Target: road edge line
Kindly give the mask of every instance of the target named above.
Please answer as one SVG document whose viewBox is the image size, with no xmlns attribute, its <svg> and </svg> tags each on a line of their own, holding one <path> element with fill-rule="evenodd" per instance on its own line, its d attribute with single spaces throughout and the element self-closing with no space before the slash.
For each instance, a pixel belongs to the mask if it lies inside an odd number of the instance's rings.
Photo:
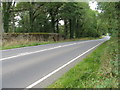
<svg viewBox="0 0 120 90">
<path fill-rule="evenodd" d="M 104 41 L 100 43 L 91 48 L 78 56 L 68 62 L 55 70 L 45 76 L 33 83 L 26 87 L 27 88 L 31 88 L 35 86 L 49 77 L 54 74 L 68 65 L 73 62 L 77 59 L 79 58 L 90 51 L 98 46 L 104 42 L 106 41 Z"/>
</svg>

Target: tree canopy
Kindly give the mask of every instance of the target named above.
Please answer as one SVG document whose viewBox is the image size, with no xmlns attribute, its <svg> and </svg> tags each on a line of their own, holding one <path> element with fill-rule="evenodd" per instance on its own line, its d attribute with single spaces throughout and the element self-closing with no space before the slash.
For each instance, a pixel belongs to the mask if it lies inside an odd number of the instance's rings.
<svg viewBox="0 0 120 90">
<path fill-rule="evenodd" d="M 3 14 L 4 32 L 7 33 L 39 33 L 43 32 L 46 33 L 57 33 L 62 34 L 66 37 L 64 38 L 71 38 L 90 37 L 98 37 L 101 35 L 108 33 L 114 34 L 117 33 L 120 25 L 119 19 L 120 21 L 120 2 L 106 2 L 98 3 L 98 8 L 96 8 L 102 11 L 100 12 L 97 11 L 99 10 L 91 10 L 89 6 L 89 3 L 85 2 L 16 2 L 3 2 L 2 4 L 3 12 L 2 10 Z M 60 23 L 61 21 L 62 23 L 62 24 Z"/>
</svg>

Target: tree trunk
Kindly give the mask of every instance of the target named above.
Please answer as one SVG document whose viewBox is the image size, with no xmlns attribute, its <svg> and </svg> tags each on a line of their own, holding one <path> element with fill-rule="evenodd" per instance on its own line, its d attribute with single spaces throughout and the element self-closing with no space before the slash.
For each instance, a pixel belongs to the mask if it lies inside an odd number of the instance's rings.
<svg viewBox="0 0 120 90">
<path fill-rule="evenodd" d="M 72 39 L 74 34 L 73 29 L 72 23 L 72 19 L 69 19 L 69 23 L 70 33 L 70 39 Z"/>
<path fill-rule="evenodd" d="M 30 21 L 30 32 L 33 32 L 34 30 L 34 12 L 32 7 L 34 3 L 35 2 L 30 2 L 31 6 L 29 9 L 29 13 Z"/>
<path fill-rule="evenodd" d="M 3 2 L 3 17 L 4 29 L 6 33 L 9 31 L 9 27 L 10 17 L 10 12 L 11 14 L 10 10 L 12 3 L 10 2 Z"/>
<path fill-rule="evenodd" d="M 68 24 L 67 20 L 64 20 L 64 30 L 65 36 L 64 34 L 65 38 L 66 40 L 68 37 L 68 26 L 67 22 Z"/>
<path fill-rule="evenodd" d="M 4 33 L 3 25 L 3 21 L 2 18 L 3 20 L 2 16 L 3 18 L 2 11 L 1 9 L 0 14 L 0 21 L 1 25 L 0 30 L 1 28 L 0 33 L 2 33 L 0 34 Z M 1 5 L 0 7 L 2 7 Z M 1 35 L 1 36 L 2 36 L 3 35 Z"/>
<path fill-rule="evenodd" d="M 6 33 L 9 31 L 9 15 L 7 15 L 8 13 L 3 13 L 6 14 L 4 15 L 4 20 L 3 20 L 3 23 L 4 23 L 4 29 Z M 6 16 L 5 16 L 6 15 Z"/>
<path fill-rule="evenodd" d="M 57 33 L 59 33 L 59 20 L 57 18 L 57 26 L 56 24 Z"/>
<path fill-rule="evenodd" d="M 56 33 L 55 28 L 55 18 L 52 14 L 51 18 L 52 30 L 55 34 Z"/>
<path fill-rule="evenodd" d="M 13 21 L 12 26 L 12 31 L 14 34 L 15 30 L 15 20 L 14 19 L 15 15 L 13 11 L 12 16 L 12 23 Z"/>
<path fill-rule="evenodd" d="M 77 18 L 76 22 L 76 26 L 75 35 L 76 38 L 79 38 L 79 20 Z"/>
</svg>

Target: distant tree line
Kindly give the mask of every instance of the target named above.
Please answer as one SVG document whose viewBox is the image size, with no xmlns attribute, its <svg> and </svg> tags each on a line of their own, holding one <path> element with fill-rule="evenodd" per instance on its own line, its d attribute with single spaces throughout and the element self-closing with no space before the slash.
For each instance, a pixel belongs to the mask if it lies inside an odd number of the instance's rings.
<svg viewBox="0 0 120 90">
<path fill-rule="evenodd" d="M 3 2 L 2 5 L 3 20 L 4 30 L 5 33 L 44 33 L 57 33 L 62 34 L 66 37 L 64 38 L 71 38 L 90 37 L 98 37 L 104 34 L 109 33 L 116 33 L 118 30 L 120 25 L 119 21 L 120 17 L 120 4 L 119 2 L 103 3 L 98 3 L 98 9 L 102 10 L 100 14 L 98 11 L 94 11 L 90 9 L 89 4 L 85 2 L 17 2 L 17 3 L 13 1 L 14 2 Z M 63 24 L 62 26 L 60 22 L 64 23 Z"/>
</svg>

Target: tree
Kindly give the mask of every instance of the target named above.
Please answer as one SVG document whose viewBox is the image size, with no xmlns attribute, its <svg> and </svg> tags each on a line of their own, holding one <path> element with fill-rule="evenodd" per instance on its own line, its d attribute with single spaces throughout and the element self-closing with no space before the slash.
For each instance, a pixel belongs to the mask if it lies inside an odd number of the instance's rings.
<svg viewBox="0 0 120 90">
<path fill-rule="evenodd" d="M 53 3 L 47 3 L 46 7 L 47 7 L 47 11 L 49 16 L 50 16 L 51 19 L 51 29 L 52 29 L 52 32 L 56 33 L 56 32 L 59 32 L 59 29 L 58 30 L 59 16 L 58 15 L 59 15 L 59 11 L 62 5 L 64 4 L 60 2 L 61 3 L 53 2 Z M 55 29 L 55 23 L 57 25 L 57 30 Z M 57 24 L 56 23 L 57 23 Z"/>
<path fill-rule="evenodd" d="M 99 15 L 101 15 L 101 19 L 100 17 L 101 21 L 106 21 L 107 26 L 106 24 L 108 31 L 108 33 L 111 33 L 112 35 L 117 34 L 119 27 L 119 22 L 120 18 L 119 20 L 120 14 L 118 13 L 120 13 L 119 9 L 120 10 L 119 8 L 120 4 L 119 2 L 105 2 L 103 3 L 102 1 L 100 4 L 99 2 L 99 7 L 98 8 L 102 10 L 102 13 Z"/>
<path fill-rule="evenodd" d="M 99 7 L 103 9 L 104 12 L 100 13 L 99 13 L 96 11 L 91 10 L 88 4 L 89 3 L 83 2 L 85 3 L 77 2 L 18 2 L 20 3 L 16 3 L 16 5 L 10 4 L 12 3 L 7 4 L 3 4 L 4 9 L 2 10 L 6 10 L 9 12 L 10 12 L 8 16 L 5 11 L 3 12 L 4 18 L 4 25 L 6 32 L 10 32 L 11 30 L 14 32 L 29 33 L 33 32 L 34 33 L 38 32 L 53 33 L 64 34 L 64 35 L 66 39 L 68 38 L 73 39 L 71 38 L 90 37 L 97 37 L 107 32 L 107 31 L 111 32 L 113 30 L 109 30 L 110 28 L 114 29 L 118 29 L 116 28 L 117 26 L 115 25 L 119 22 L 114 18 L 112 19 L 111 15 L 110 17 L 110 21 L 109 20 L 109 19 L 106 14 L 108 14 L 109 10 L 103 7 L 105 5 L 100 4 L 100 6 Z M 61 20 L 64 21 L 64 25 L 60 25 L 59 21 Z M 118 6 L 118 9 L 112 9 L 118 11 L 120 5 L 116 4 L 115 5 L 117 8 Z M 115 22 L 114 25 L 111 25 L 109 21 L 114 22 Z M 103 20 L 105 20 L 106 21 L 102 23 Z M 6 6 L 10 8 L 8 9 L 6 7 Z M 63 29 L 64 26 L 64 31 Z M 107 30 L 104 30 L 105 29 Z"/>
<path fill-rule="evenodd" d="M 4 33 L 3 24 L 2 15 L 3 17 L 2 12 L 2 7 L 0 3 L 0 18 L 1 28 L 0 26 L 1 30 L 1 32 L 0 30 L 1 34 Z"/>
<path fill-rule="evenodd" d="M 12 6 L 12 2 L 4 2 L 2 3 L 3 9 L 2 13 L 3 11 L 3 17 L 4 29 L 6 33 L 9 31 L 9 23 L 11 19 L 10 17 L 11 13 L 11 9 L 13 5 Z"/>
</svg>

